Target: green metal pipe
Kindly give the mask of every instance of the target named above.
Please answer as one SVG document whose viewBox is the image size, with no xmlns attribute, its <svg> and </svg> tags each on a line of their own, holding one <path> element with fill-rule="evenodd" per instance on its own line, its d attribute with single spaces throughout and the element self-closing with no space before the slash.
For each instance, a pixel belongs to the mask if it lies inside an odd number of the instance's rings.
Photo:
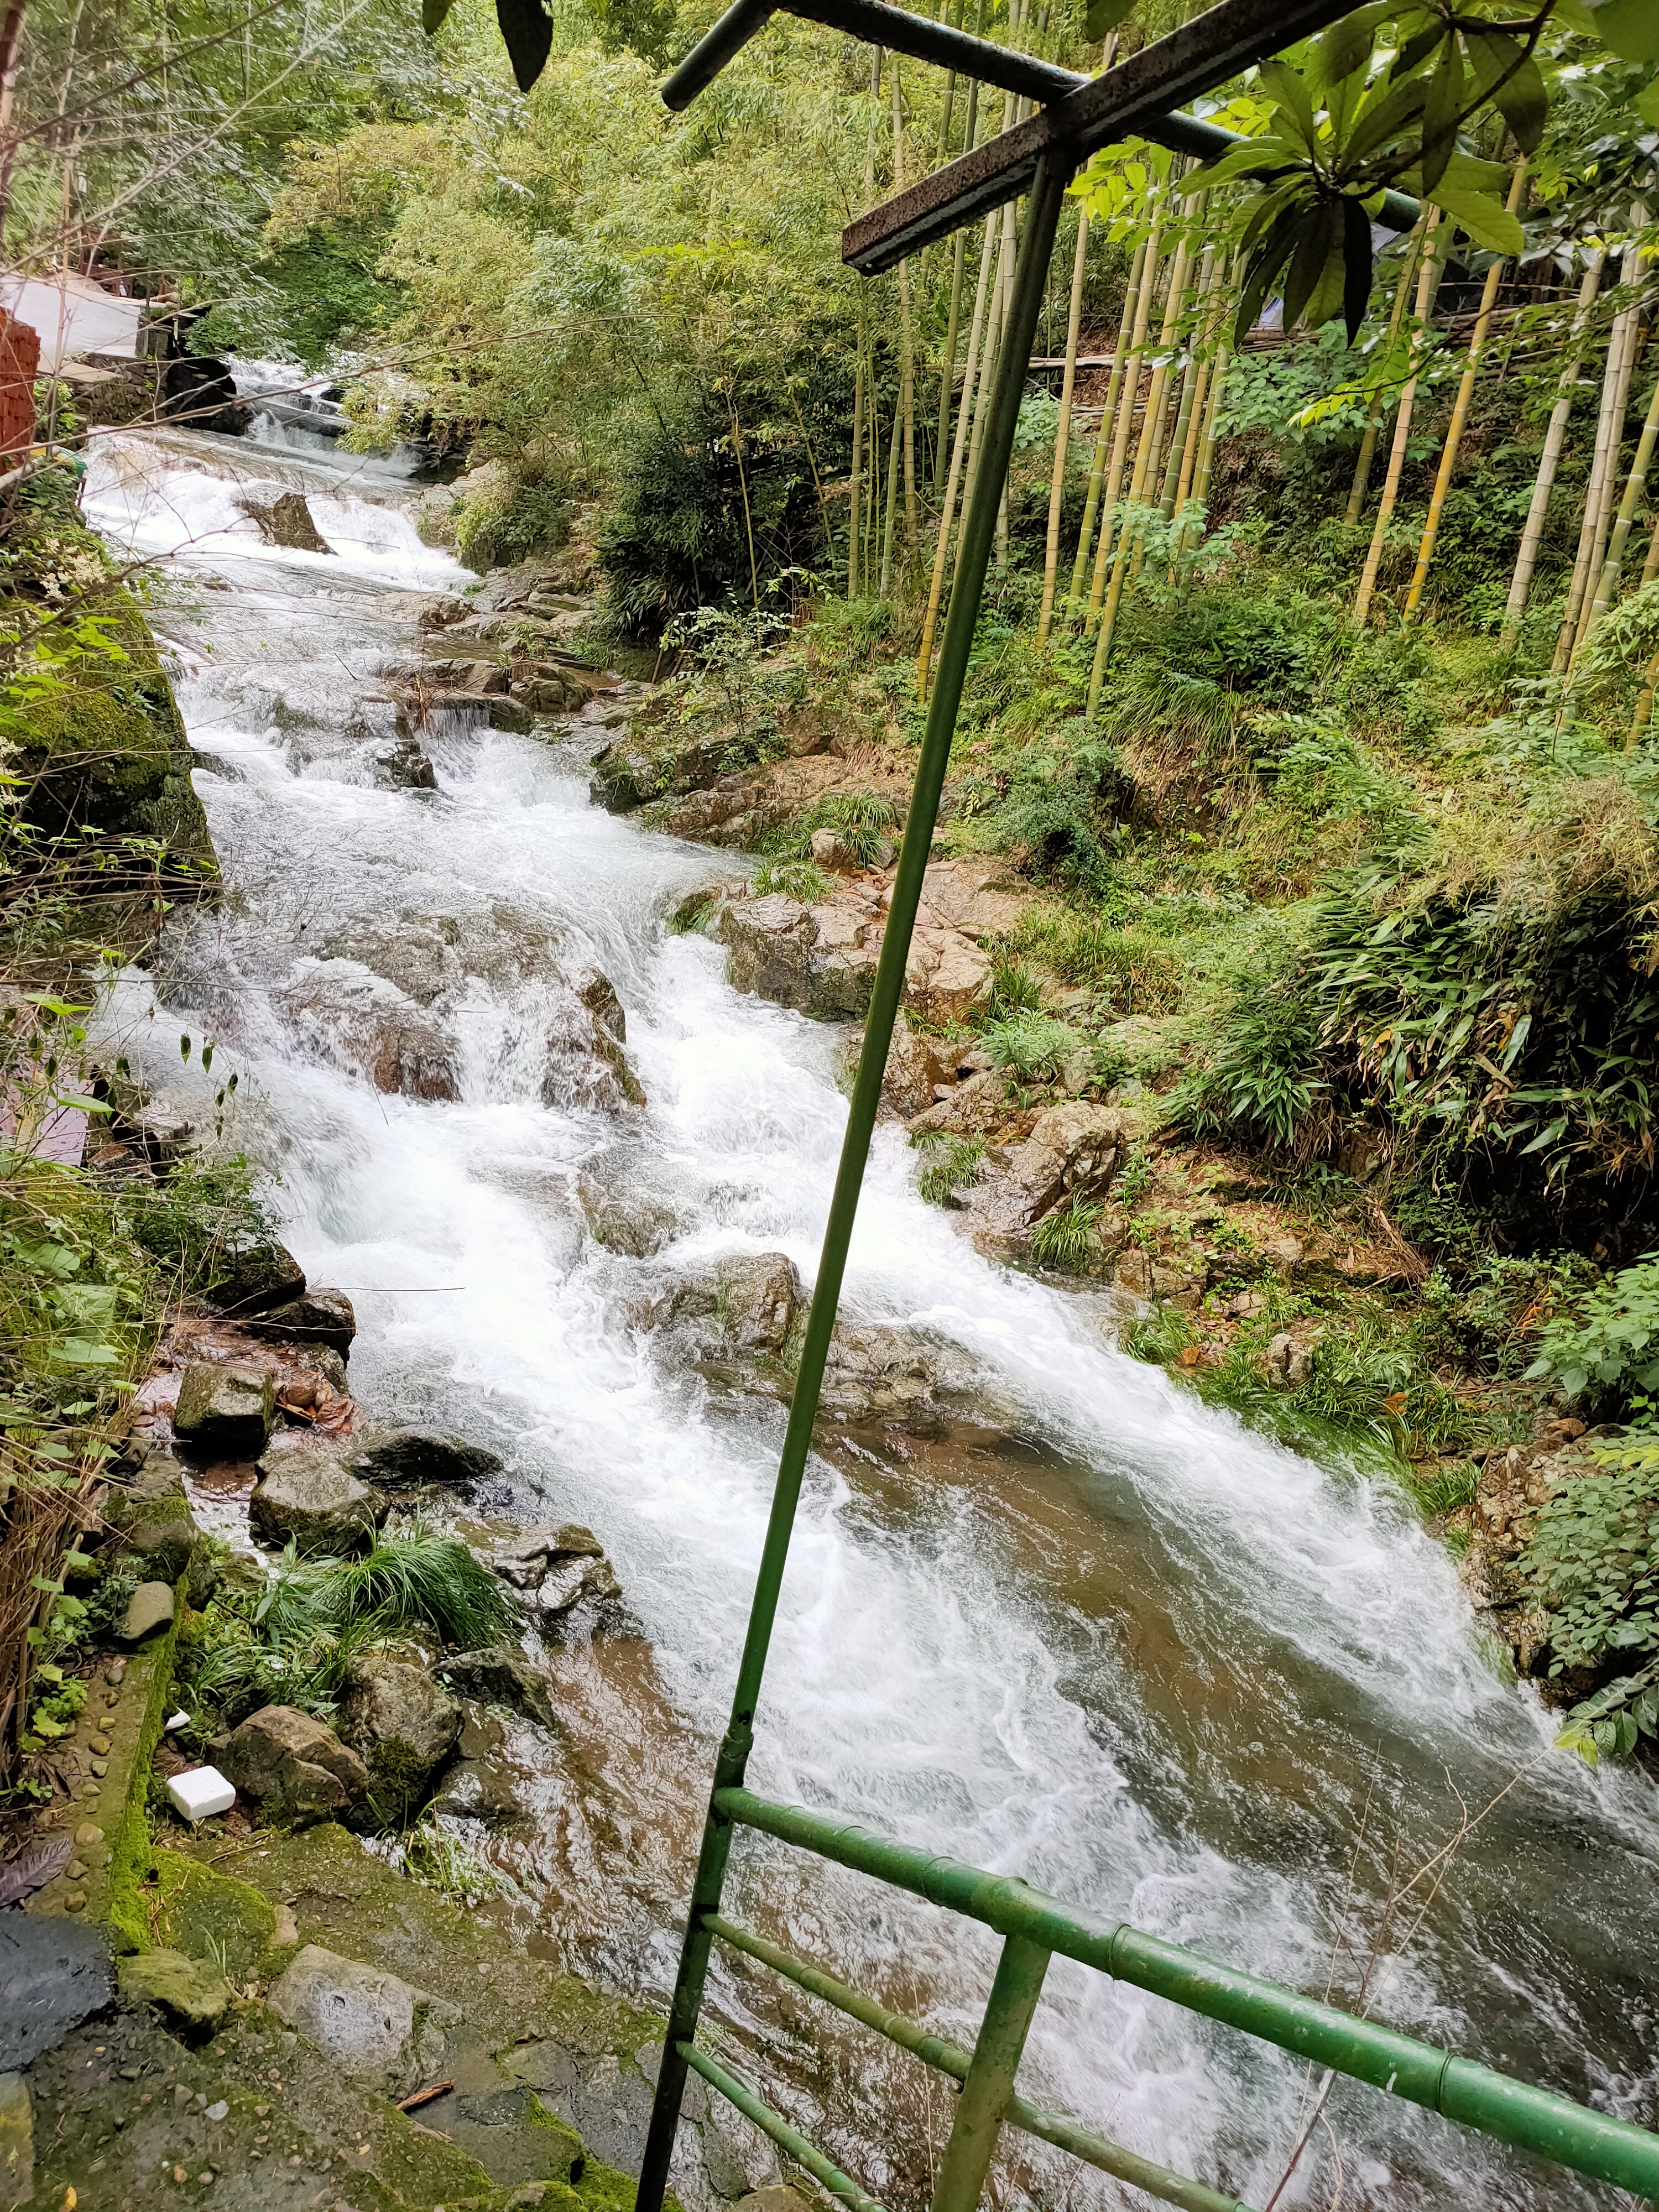
<svg viewBox="0 0 1659 2212">
<path fill-rule="evenodd" d="M 1006 1937 L 977 2036 L 973 2057 L 961 2091 L 933 2194 L 931 2212 L 975 2212 L 998 2142 L 1031 2021 L 1039 2001 L 1050 1957 L 1049 1950 L 1017 1934 Z"/>
<path fill-rule="evenodd" d="M 718 1790 L 714 1802 L 720 1814 L 927 1899 L 1007 1935 L 1018 1934 L 1051 1950 L 1463 2124 L 1659 2203 L 1659 2136 L 1340 2010 L 1038 1892 L 1014 1877 L 997 1876 L 942 1856 L 932 1856 L 798 1808 L 778 1806 L 743 1790 Z"/>
<path fill-rule="evenodd" d="M 636 2199 L 636 2212 L 661 2212 L 688 2063 L 679 2053 L 696 2034 L 712 1942 L 705 1919 L 719 1911 L 731 1838 L 730 1823 L 716 1801 L 744 1783 L 754 1723 L 845 1267 L 945 774 L 1049 260 L 1072 162 L 1062 152 L 1042 157 L 1034 177 L 1013 283 L 1005 343 L 989 401 L 981 463 L 963 523 L 955 580 L 872 993 L 727 1729 L 720 1746 Z"/>
<path fill-rule="evenodd" d="M 711 1917 L 705 1925 L 719 1940 L 768 1966 L 805 1990 L 960 2082 L 968 2074 L 972 2057 L 965 2049 L 872 1999 L 822 1970 L 720 1917 Z M 1007 2103 L 1005 2121 L 1186 2212 L 1253 2212 L 1243 2201 L 1181 2175 L 1017 2094 Z"/>
<path fill-rule="evenodd" d="M 853 2212 L 884 2212 L 882 2206 L 743 2083 L 702 2051 L 688 2043 L 680 2046 L 684 2061 L 789 2154 L 790 2157 Z"/>
</svg>

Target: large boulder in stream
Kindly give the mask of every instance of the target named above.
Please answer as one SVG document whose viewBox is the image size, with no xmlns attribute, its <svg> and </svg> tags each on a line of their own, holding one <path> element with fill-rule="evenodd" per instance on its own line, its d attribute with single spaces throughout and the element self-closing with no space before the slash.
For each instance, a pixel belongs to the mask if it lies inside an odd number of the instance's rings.
<svg viewBox="0 0 1659 2212">
<path fill-rule="evenodd" d="M 1143 1126 L 1133 1108 L 1067 1100 L 1041 1114 L 1025 1141 L 1011 1148 L 1001 1164 L 993 1164 L 962 1199 L 972 1235 L 981 1248 L 1006 1256 L 1018 1249 L 1039 1220 L 1065 1204 L 1094 1205 L 1104 1199 Z"/>
<path fill-rule="evenodd" d="M 662 1353 L 726 1387 L 787 1399 L 793 1391 L 799 1343 L 810 1304 L 793 1263 L 782 1253 L 733 1255 L 701 1269 L 669 1275 L 629 1310 L 634 1325 L 653 1331 Z M 842 1313 L 832 1333 L 821 1399 L 821 1418 L 854 1427 L 875 1426 L 931 1436 L 952 1421 L 1000 1428 L 1010 1412 L 989 1395 L 984 1378 L 967 1354 L 944 1340 L 907 1322 L 860 1319 Z"/>
<path fill-rule="evenodd" d="M 240 501 L 243 511 L 255 523 L 265 544 L 289 550 L 299 550 L 331 555 L 334 549 L 327 544 L 317 528 L 303 494 L 290 489 L 268 503 L 246 497 Z"/>
<path fill-rule="evenodd" d="M 301 1432 L 290 1432 L 276 1438 L 256 1463 L 258 1480 L 249 1503 L 249 1528 L 258 1538 L 281 1547 L 291 1541 L 301 1554 L 334 1556 L 362 1549 L 388 1512 L 391 1500 L 353 1474 L 342 1451 Z"/>
<path fill-rule="evenodd" d="M 336 1713 L 336 1727 L 342 1741 L 361 1757 L 369 1774 L 369 1791 L 381 1815 L 404 1822 L 427 1796 L 433 1777 L 454 1748 L 461 1729 L 461 1707 L 422 1667 L 380 1651 L 361 1653 L 349 1666 Z"/>
<path fill-rule="evenodd" d="M 858 1019 L 867 1012 L 884 933 L 890 886 L 872 878 L 846 885 L 833 896 L 810 906 L 781 893 L 722 901 L 711 918 L 712 931 L 729 949 L 732 987 L 821 1018 Z M 932 1024 L 960 1022 L 989 1001 L 994 983 L 989 957 L 973 939 L 924 908 L 920 912 L 907 963 L 904 1004 Z"/>
</svg>

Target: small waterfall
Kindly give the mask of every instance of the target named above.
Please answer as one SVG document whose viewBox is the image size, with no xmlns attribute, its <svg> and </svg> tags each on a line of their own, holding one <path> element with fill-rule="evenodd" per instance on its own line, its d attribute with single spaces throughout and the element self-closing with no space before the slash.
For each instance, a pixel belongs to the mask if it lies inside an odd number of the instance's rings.
<svg viewBox="0 0 1659 2212">
<path fill-rule="evenodd" d="M 184 431 L 100 441 L 88 477 L 88 513 L 121 545 L 167 561 L 181 702 L 206 763 L 199 783 L 235 898 L 201 920 L 167 977 L 164 1020 L 143 977 L 125 981 L 108 1019 L 176 1092 L 179 1028 L 215 1037 L 249 1101 L 245 1133 L 279 1169 L 289 1239 L 313 1278 L 350 1291 L 362 1321 L 352 1383 L 373 1409 L 443 1421 L 504 1454 L 511 1511 L 592 1523 L 615 1561 L 643 1633 L 557 1655 L 569 1758 L 543 1778 L 536 1835 L 510 1848 L 570 1956 L 621 1985 L 661 1991 L 671 1977 L 713 1736 L 723 1721 L 781 1432 L 781 1411 L 665 1368 L 629 1315 L 653 1267 L 781 1249 L 811 1280 L 845 1112 L 832 1034 L 729 988 L 716 947 L 663 929 L 674 902 L 730 865 L 590 806 L 580 750 L 472 726 L 428 731 L 437 791 L 386 788 L 362 766 L 392 678 L 418 651 L 410 590 L 461 589 L 467 574 L 419 539 L 393 466 L 295 443 L 291 417 L 279 437 L 240 442 Z M 1656 2061 L 1653 1791 L 1631 1776 L 1593 1776 L 1550 1753 L 1547 1717 L 1491 1670 L 1449 1563 L 1389 1487 L 1277 1449 L 1115 1349 L 1108 1310 L 981 1261 L 917 1194 L 902 1131 L 876 1143 L 846 1291 L 854 1313 L 918 1323 L 963 1348 L 1002 1408 L 995 1432 L 879 1452 L 829 1436 L 805 1496 L 760 1723 L 754 1784 L 1001 1871 L 1305 1989 L 1351 1991 L 1364 1964 L 1378 2017 L 1623 2111 L 1651 2088 Z M 1093 2125 L 1260 2203 L 1281 2170 L 1310 2093 L 1288 2058 L 1058 1963 L 1031 2043 L 1026 2081 Z M 787 1852 L 740 1846 L 732 1909 L 969 2042 L 994 1961 L 983 1934 Z M 1595 2193 L 1350 2084 L 1326 2108 L 1346 2166 L 1345 2209 L 1589 2207 Z M 822 2141 L 878 2188 L 944 2130 L 905 2063 L 865 2040 L 822 2069 L 750 1978 L 725 1978 L 714 2001 L 737 2033 L 776 2032 L 757 2071 L 784 2074 Z M 437 918 L 477 954 L 456 1012 L 453 1097 L 383 1096 L 337 1042 L 374 981 L 350 949 L 368 929 L 414 933 Z M 624 1119 L 538 1095 L 534 1042 L 558 1011 L 535 947 L 611 978 L 649 1107 Z M 648 1200 L 673 1228 L 652 1262 L 606 1250 L 587 1233 L 582 1192 L 592 1184 Z M 264 546 L 239 502 L 301 488 L 331 556 Z M 1326 2205 L 1332 2168 L 1310 2160 L 1280 2203 Z M 1440 1877 L 1395 1892 L 1457 1829 L 1480 1813 Z M 1139 2202 L 1070 2168 L 1079 2203 Z M 1062 2185 L 1040 2159 L 1023 2179 L 1046 2203 Z"/>
</svg>

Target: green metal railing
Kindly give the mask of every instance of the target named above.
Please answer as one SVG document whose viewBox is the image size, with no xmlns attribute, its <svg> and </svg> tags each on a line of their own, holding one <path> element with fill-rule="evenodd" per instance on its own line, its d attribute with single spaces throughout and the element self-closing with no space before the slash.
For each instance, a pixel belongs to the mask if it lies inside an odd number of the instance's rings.
<svg viewBox="0 0 1659 2212">
<path fill-rule="evenodd" d="M 1079 158 L 1076 144 L 1049 134 L 1036 160 L 984 427 L 981 455 L 959 533 L 955 576 L 729 1720 L 717 1756 L 636 2201 L 636 2212 L 661 2212 L 687 2076 L 695 2071 L 853 2212 L 882 2212 L 861 2188 L 696 2040 L 713 1945 L 717 1939 L 906 2050 L 961 2085 L 932 2212 L 973 2212 L 1003 2125 L 1057 2146 L 1158 2200 L 1200 2212 L 1250 2212 L 1237 2198 L 1186 2178 L 1026 2100 L 1015 2093 L 1015 2076 L 1050 1957 L 1056 1953 L 1459 2124 L 1659 2203 L 1659 2136 L 996 1875 L 757 1797 L 744 1786 L 768 1650 L 1064 190 Z M 1002 1953 L 972 2054 L 742 1929 L 720 1914 L 726 1868 L 735 1829 L 746 1826 L 911 1893 L 999 1931 Z M 1227 0 L 1134 58 L 1139 82 L 1157 82 L 1172 103 L 1346 13 L 1352 0 Z M 676 72 L 677 105 L 709 81 L 772 13 L 769 0 L 738 0 Z M 1112 115 L 1134 113 L 1138 94 L 1115 101 L 1112 71 L 1091 86 L 1091 144 L 1105 143 Z M 896 12 L 860 0 L 860 25 L 908 51 Z"/>
</svg>

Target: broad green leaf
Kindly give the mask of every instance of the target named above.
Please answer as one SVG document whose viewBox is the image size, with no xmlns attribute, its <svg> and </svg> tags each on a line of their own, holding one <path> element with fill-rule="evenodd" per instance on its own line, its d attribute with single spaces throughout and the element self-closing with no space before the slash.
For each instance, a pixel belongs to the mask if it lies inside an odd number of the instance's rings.
<svg viewBox="0 0 1659 2212">
<path fill-rule="evenodd" d="M 1182 179 L 1176 188 L 1182 196 L 1189 196 L 1242 177 L 1273 174 L 1284 168 L 1301 165 L 1306 161 L 1306 151 L 1275 134 L 1259 138 L 1230 149 L 1215 162 Z"/>
<path fill-rule="evenodd" d="M 1373 276 L 1373 252 L 1370 219 L 1360 203 L 1351 197 L 1342 201 L 1343 226 L 1340 249 L 1344 274 L 1340 303 L 1348 343 L 1352 347 L 1363 325 L 1370 300 Z"/>
<path fill-rule="evenodd" d="M 1464 90 L 1464 69 L 1461 46 L 1456 37 L 1449 35 L 1443 41 L 1430 80 L 1423 115 L 1423 137 L 1420 167 L 1425 193 L 1432 194 L 1455 151 Z"/>
<path fill-rule="evenodd" d="M 1346 144 L 1339 149 L 1343 164 L 1350 166 L 1363 161 L 1390 143 L 1398 134 L 1418 119 L 1425 101 L 1427 88 L 1423 80 L 1393 85 L 1360 114 Z"/>
<path fill-rule="evenodd" d="M 1392 11 L 1386 0 L 1380 0 L 1380 3 L 1362 8 L 1333 25 L 1320 40 L 1316 50 L 1315 70 L 1318 82 L 1327 89 L 1341 83 L 1370 60 L 1378 25 Z"/>
<path fill-rule="evenodd" d="M 1500 203 L 1481 193 L 1463 190 L 1443 180 L 1426 196 L 1453 218 L 1475 243 L 1504 257 L 1518 256 L 1524 246 L 1524 234 L 1517 216 L 1509 212 Z"/>
<path fill-rule="evenodd" d="M 1532 155 L 1540 144 L 1547 117 L 1548 96 L 1540 67 L 1515 39 L 1504 32 L 1465 32 L 1465 38 L 1474 68 L 1476 89 L 1494 103 L 1522 151 Z"/>
<path fill-rule="evenodd" d="M 1276 108 L 1302 142 L 1305 152 L 1312 155 L 1319 148 L 1311 95 L 1301 75 L 1281 60 L 1273 60 L 1261 64 L 1259 73 L 1261 83 L 1274 100 Z"/>
<path fill-rule="evenodd" d="M 1102 42 L 1109 32 L 1121 23 L 1133 10 L 1136 0 L 1088 0 L 1085 18 L 1085 34 L 1091 42 Z"/>
<path fill-rule="evenodd" d="M 1589 17 L 1588 27 L 1615 53 L 1626 59 L 1641 62 L 1659 61 L 1659 9 L 1651 0 L 1586 0 L 1583 9 L 1573 13 Z"/>
<path fill-rule="evenodd" d="M 434 35 L 441 26 L 453 3 L 453 0 L 422 0 L 422 16 L 423 30 L 428 36 Z"/>
<path fill-rule="evenodd" d="M 1638 115 L 1652 127 L 1659 129 L 1659 79 L 1637 95 L 1632 104 Z"/>
<path fill-rule="evenodd" d="M 1297 240 L 1285 281 L 1284 297 L 1284 325 L 1287 331 L 1299 324 L 1316 293 L 1322 289 L 1325 272 L 1333 251 L 1340 246 L 1341 215 L 1334 203 L 1322 200 L 1305 220 Z"/>
<path fill-rule="evenodd" d="M 553 25 L 537 0 L 495 0 L 498 25 L 511 61 L 520 91 L 528 94 L 540 76 L 550 51 Z"/>
</svg>

